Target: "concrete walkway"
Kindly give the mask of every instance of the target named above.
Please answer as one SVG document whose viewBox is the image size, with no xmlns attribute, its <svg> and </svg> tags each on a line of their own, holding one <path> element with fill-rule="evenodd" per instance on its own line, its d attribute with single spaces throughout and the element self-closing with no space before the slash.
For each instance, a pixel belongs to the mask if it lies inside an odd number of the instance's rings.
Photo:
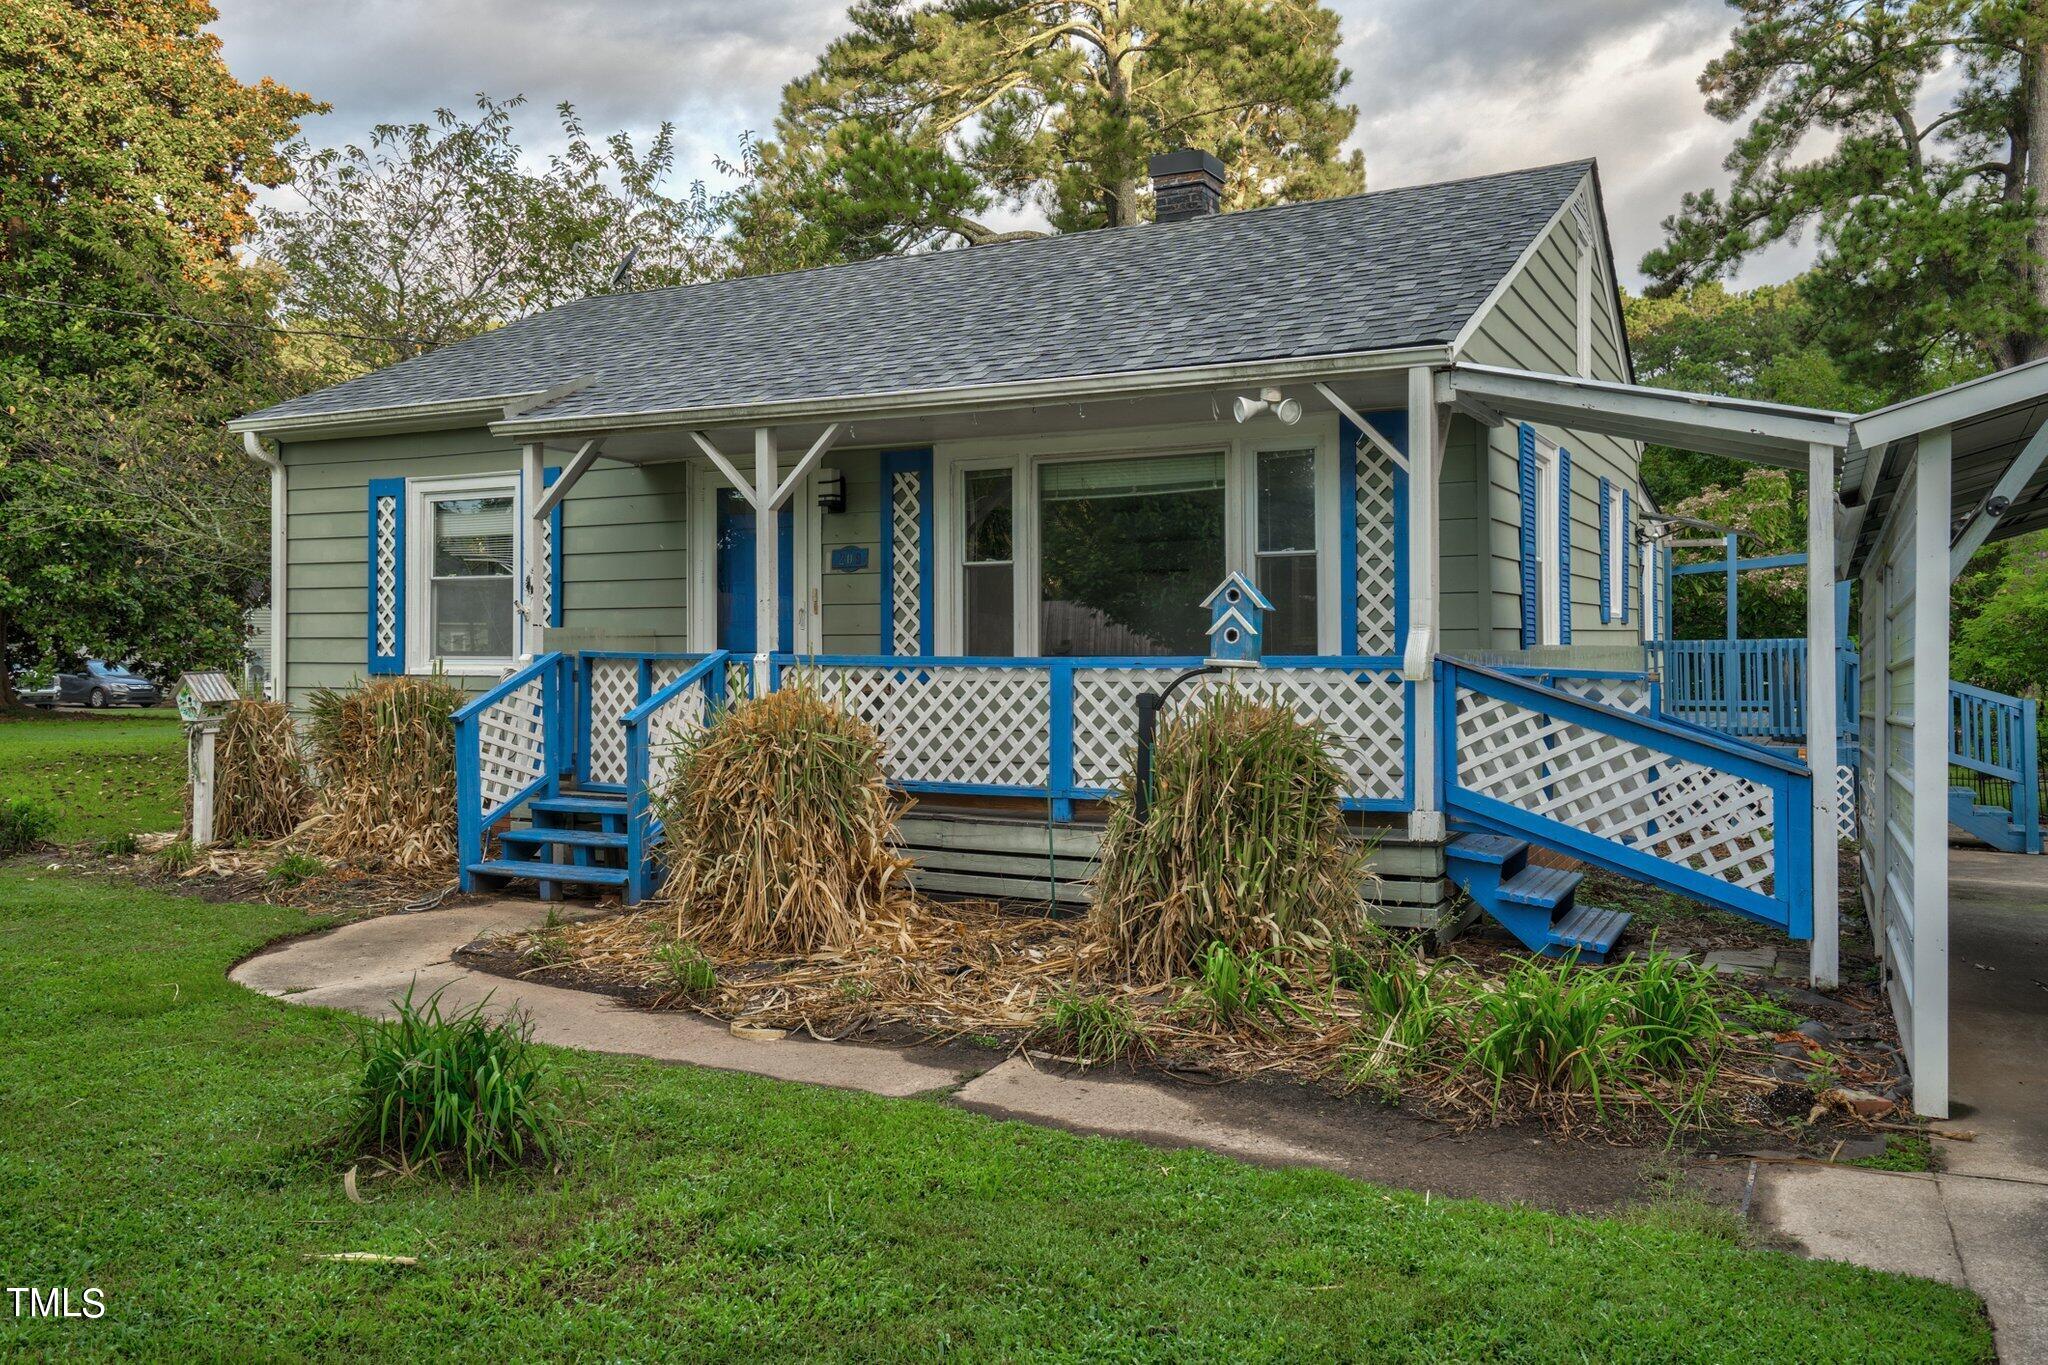
<svg viewBox="0 0 2048 1365">
<path fill-rule="evenodd" d="M 1767 1167 L 1759 1179 L 1759 1217 L 1815 1255 L 1962 1284 L 1983 1296 L 1991 1314 L 2002 1361 L 2048 1363 L 2048 858 L 1951 849 L 1951 1055 L 1953 1118 L 1940 1127 L 1975 1134 L 1974 1141 L 1936 1141 L 1947 1169 L 1939 1175 L 1886 1174 L 1843 1167 Z"/>
</svg>

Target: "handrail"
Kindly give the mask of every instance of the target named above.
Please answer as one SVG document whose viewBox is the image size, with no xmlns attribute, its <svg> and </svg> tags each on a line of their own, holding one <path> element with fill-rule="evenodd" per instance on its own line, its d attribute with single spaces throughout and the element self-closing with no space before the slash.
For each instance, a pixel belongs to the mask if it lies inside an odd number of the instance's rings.
<svg viewBox="0 0 2048 1365">
<path fill-rule="evenodd" d="M 569 764 L 567 725 L 563 710 L 564 674 L 574 668 L 574 659 L 560 651 L 549 651 L 509 675 L 454 712 L 458 878 L 462 891 L 474 890 L 472 865 L 482 861 L 485 832 L 490 818 L 535 791 L 550 789 Z M 541 685 L 541 770 L 537 778 L 493 808 L 485 810 L 481 720 L 489 711 L 537 680 Z"/>
<path fill-rule="evenodd" d="M 547 667 L 558 666 L 566 656 L 560 651 L 551 651 L 536 657 L 528 664 L 515 671 L 457 710 L 452 718 L 458 722 L 473 716 L 530 681 Z"/>
<path fill-rule="evenodd" d="M 619 721 L 625 732 L 626 787 L 628 804 L 626 822 L 627 844 L 628 900 L 634 904 L 646 898 L 656 887 L 650 860 L 651 844 L 662 828 L 653 814 L 651 721 L 660 709 L 693 687 L 704 687 L 706 712 L 722 698 L 729 651 L 719 650 L 709 654 L 625 712 Z"/>
<path fill-rule="evenodd" d="M 892 667 L 913 668 L 934 666 L 957 667 L 1038 668 L 1063 665 L 1086 669 L 1147 669 L 1174 670 L 1197 666 L 1205 661 L 1201 656 L 972 656 L 815 654 L 775 653 L 770 658 L 779 667 L 825 666 Z M 1399 668 L 1404 663 L 1400 655 L 1310 655 L 1302 656 L 1272 656 L 1260 660 L 1260 668 L 1289 669 Z"/>
<path fill-rule="evenodd" d="M 620 718 L 620 723 L 630 729 L 639 726 L 661 706 L 701 679 L 715 668 L 722 668 L 730 657 L 730 651 L 720 650 L 706 656 L 675 679 L 652 692 L 647 698 L 626 711 Z"/>
<path fill-rule="evenodd" d="M 1715 750 L 1736 761 L 1771 768 L 1796 776 L 1811 776 L 1808 767 L 1756 746 L 1743 745 L 1713 731 L 1691 727 L 1683 728 L 1658 715 L 1619 712 L 1570 693 L 1451 656 L 1439 656 L 1440 665 L 1488 679 L 1502 686 L 1523 693 L 1523 700 L 1539 700 L 1546 709 L 1560 709 L 1601 727 L 1622 722 L 1660 734 L 1677 742 Z"/>
</svg>

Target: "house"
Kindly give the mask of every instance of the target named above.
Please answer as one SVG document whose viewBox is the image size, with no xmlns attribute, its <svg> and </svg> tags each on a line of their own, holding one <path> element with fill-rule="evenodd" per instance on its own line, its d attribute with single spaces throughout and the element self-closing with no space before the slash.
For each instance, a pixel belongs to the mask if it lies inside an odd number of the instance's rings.
<svg viewBox="0 0 2048 1365">
<path fill-rule="evenodd" d="M 1531 840 L 1773 922 L 1800 939 L 1813 934 L 1813 784 L 1799 761 L 1660 718 L 1646 639 L 1655 523 L 1637 471 L 1642 442 L 1672 431 L 1601 406 L 1634 390 L 1596 167 L 1580 162 L 1232 214 L 1218 213 L 1223 166 L 1200 152 L 1155 158 L 1160 223 L 578 301 L 242 418 L 233 425 L 274 472 L 276 684 L 292 703 L 365 674 L 440 672 L 479 694 L 462 721 L 464 879 L 651 889 L 649 783 L 664 774 L 672 732 L 733 691 L 803 676 L 874 723 L 888 746 L 891 779 L 921 798 L 905 834 L 926 888 L 1079 900 L 1100 806 L 1127 773 L 1136 701 L 1208 653 L 1206 597 L 1233 570 L 1264 594 L 1259 682 L 1329 728 L 1353 819 L 1372 838 L 1395 921 L 1446 928 L 1456 884 L 1535 948 L 1605 951 L 1626 918 L 1573 902 L 1577 877 L 1528 862 Z M 1799 462 L 1832 421 L 1722 399 L 1710 448 Z"/>
</svg>

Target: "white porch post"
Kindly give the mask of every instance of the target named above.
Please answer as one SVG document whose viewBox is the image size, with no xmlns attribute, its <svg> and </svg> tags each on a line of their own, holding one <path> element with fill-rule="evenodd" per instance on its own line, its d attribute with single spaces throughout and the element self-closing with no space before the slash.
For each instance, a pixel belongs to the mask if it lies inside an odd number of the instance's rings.
<svg viewBox="0 0 2048 1365">
<path fill-rule="evenodd" d="M 545 619 L 539 608 L 541 599 L 539 583 L 549 567 L 543 563 L 541 505 L 545 494 L 543 469 L 544 447 L 539 442 L 523 446 L 520 507 L 524 513 L 520 517 L 522 578 L 520 615 L 525 625 L 522 659 L 529 659 L 544 652 Z"/>
<path fill-rule="evenodd" d="M 779 565 L 778 540 L 778 511 L 773 494 L 778 484 L 778 452 L 773 430 L 762 426 L 754 431 L 755 468 L 753 485 L 756 521 L 755 555 L 756 615 L 756 652 L 754 656 L 755 695 L 766 695 L 769 687 L 770 655 L 777 647 L 779 591 L 777 577 Z"/>
<path fill-rule="evenodd" d="M 1915 501 L 1911 614 L 1913 626 L 1910 843 L 1912 987 L 1910 1022 L 1917 1039 L 1908 1049 L 1914 1087 L 1914 1108 L 1924 1114 L 1946 1118 L 1949 1106 L 1949 877 L 1948 830 L 1950 527 L 1952 472 L 1952 430 L 1945 426 L 1920 433 L 1912 494 Z"/>
<path fill-rule="evenodd" d="M 1811 774 L 1813 929 L 1810 956 L 1810 979 L 1816 989 L 1833 989 L 1839 980 L 1839 853 L 1836 822 L 1838 745 L 1838 707 L 1835 532 L 1836 528 L 1835 447 L 1816 443 L 1809 446 L 1809 468 L 1806 740 Z"/>
<path fill-rule="evenodd" d="M 1407 756 L 1413 779 L 1414 807 L 1408 824 L 1411 839 L 1440 840 L 1445 836 L 1445 821 L 1438 789 L 1435 660 L 1438 642 L 1439 496 L 1442 414 L 1437 405 L 1433 372 L 1425 366 L 1408 370 L 1408 578 L 1410 595 L 1407 638 L 1404 643 L 1404 675 L 1412 685 L 1414 751 Z"/>
</svg>

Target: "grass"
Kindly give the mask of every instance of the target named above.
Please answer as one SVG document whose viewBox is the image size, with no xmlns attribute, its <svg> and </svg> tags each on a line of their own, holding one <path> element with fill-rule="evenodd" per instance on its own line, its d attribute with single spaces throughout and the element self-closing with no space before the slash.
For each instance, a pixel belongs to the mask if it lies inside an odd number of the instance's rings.
<svg viewBox="0 0 2048 1365">
<path fill-rule="evenodd" d="M 633 1059 L 557 1054 L 584 1096 L 568 1110 L 561 1174 L 364 1180 L 362 1205 L 346 1199 L 335 1147 L 359 1071 L 348 1018 L 255 996 L 224 979 L 231 962 L 307 921 L 299 910 L 201 903 L 116 882 L 0 869 L 0 1183 L 0 1254 L 7 1283 L 101 1287 L 108 1314 L 94 1323 L 0 1319 L 0 1350 L 178 1357 L 375 1359 L 431 1353 L 492 1357 L 1224 1359 L 1228 1358 L 1989 1359 L 1992 1342 L 1975 1301 L 1938 1284 L 1741 1248 L 1722 1231 L 1655 1213 L 1597 1220 L 1392 1192 L 1316 1170 L 1256 1168 L 1193 1150 L 1166 1151 L 986 1119 L 928 1100 L 896 1101 Z M 336 1251 L 418 1256 L 416 1268 L 308 1260 Z"/>
<path fill-rule="evenodd" d="M 1849 1160 L 1843 1164 L 1884 1171 L 1903 1172 L 1930 1172 L 1939 1169 L 1931 1138 L 1921 1134 L 1891 1134 L 1886 1137 L 1882 1151 L 1874 1155 Z"/>
<path fill-rule="evenodd" d="M 183 820 L 184 744 L 182 728 L 173 709 L 150 709 L 101 714 L 46 713 L 0 714 L 0 801 L 21 797 L 43 800 L 58 810 L 58 826 L 48 837 L 59 842 L 73 843 L 129 833 L 178 829 Z"/>
<path fill-rule="evenodd" d="M 1053 997 L 1038 1028 L 1039 1039 L 1065 1048 L 1085 1062 L 1111 1063 L 1141 1047 L 1142 1041 L 1132 1009 L 1126 1001 L 1112 995 L 1064 991 Z"/>
</svg>

